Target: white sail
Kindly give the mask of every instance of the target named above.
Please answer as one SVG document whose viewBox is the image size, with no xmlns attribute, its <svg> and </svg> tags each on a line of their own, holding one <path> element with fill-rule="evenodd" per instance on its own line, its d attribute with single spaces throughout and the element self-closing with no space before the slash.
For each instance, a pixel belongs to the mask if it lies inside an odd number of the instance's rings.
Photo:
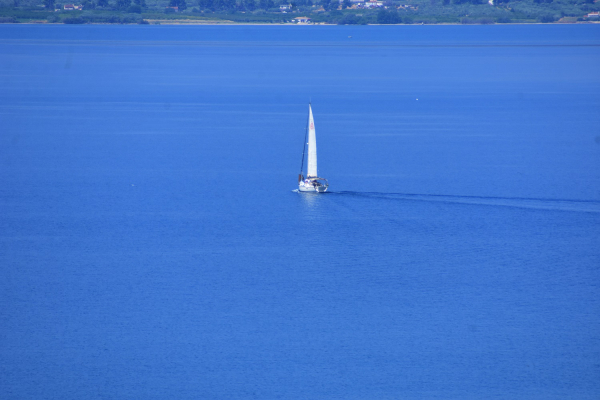
<svg viewBox="0 0 600 400">
<path fill-rule="evenodd" d="M 312 110 L 309 103 L 309 122 L 308 145 L 308 169 L 307 173 L 308 177 L 317 177 L 317 156 L 316 137 L 313 117 Z"/>
<path fill-rule="evenodd" d="M 309 110 L 308 129 L 307 133 L 308 137 L 308 156 L 307 162 L 308 166 L 307 175 L 305 179 L 302 172 L 305 158 L 305 147 L 303 150 L 303 154 L 298 183 L 298 192 L 310 192 L 323 193 L 327 191 L 329 185 L 326 178 L 318 177 L 317 170 L 317 159 L 316 136 L 313 115 L 311 107 L 309 103 Z"/>
</svg>

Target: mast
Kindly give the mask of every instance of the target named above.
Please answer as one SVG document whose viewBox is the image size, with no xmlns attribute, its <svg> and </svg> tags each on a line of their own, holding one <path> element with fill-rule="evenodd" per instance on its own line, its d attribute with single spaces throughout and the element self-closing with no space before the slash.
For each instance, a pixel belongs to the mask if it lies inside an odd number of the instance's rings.
<svg viewBox="0 0 600 400">
<path fill-rule="evenodd" d="M 307 123 L 305 133 L 305 137 L 303 145 L 303 152 L 302 156 L 301 165 L 299 176 L 299 181 L 300 183 L 303 179 L 303 166 L 305 157 L 305 153 L 307 142 L 308 133 L 308 129 L 310 121 L 310 114 L 308 120 L 307 118 Z M 310 108 L 310 102 L 309 104 L 309 110 Z"/>
<path fill-rule="evenodd" d="M 309 178 L 318 176 L 317 171 L 317 158 L 316 135 L 313 116 L 311 105 L 309 102 L 309 111 L 308 134 L 308 164 L 307 177 Z"/>
</svg>

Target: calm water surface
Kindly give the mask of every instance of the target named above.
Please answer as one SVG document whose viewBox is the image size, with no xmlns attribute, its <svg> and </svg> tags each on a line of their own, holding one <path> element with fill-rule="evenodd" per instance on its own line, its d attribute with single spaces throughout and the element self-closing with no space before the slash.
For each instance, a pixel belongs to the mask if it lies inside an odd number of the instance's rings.
<svg viewBox="0 0 600 400">
<path fill-rule="evenodd" d="M 0 38 L 0 389 L 6 399 L 157 398 L 200 399 L 599 399 L 600 386 L 600 26 L 432 26 L 366 27 L 210 26 L 202 27 L 1 25 Z M 319 151 L 319 174 L 329 179 L 331 194 L 294 194 L 309 100 L 313 103 Z"/>
</svg>

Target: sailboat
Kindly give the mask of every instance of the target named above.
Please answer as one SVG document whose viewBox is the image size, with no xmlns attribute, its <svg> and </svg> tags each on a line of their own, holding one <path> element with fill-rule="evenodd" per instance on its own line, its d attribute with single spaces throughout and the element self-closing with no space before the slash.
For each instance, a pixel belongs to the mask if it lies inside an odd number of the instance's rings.
<svg viewBox="0 0 600 400">
<path fill-rule="evenodd" d="M 302 160 L 300 172 L 298 179 L 299 187 L 299 192 L 315 192 L 319 193 L 326 192 L 328 188 L 328 181 L 324 178 L 318 177 L 317 170 L 317 157 L 316 136 L 313 115 L 311 105 L 309 102 L 309 112 L 307 125 L 303 149 Z M 308 145 L 307 166 L 307 177 L 303 175 L 304 162 L 306 151 L 306 145 Z"/>
</svg>

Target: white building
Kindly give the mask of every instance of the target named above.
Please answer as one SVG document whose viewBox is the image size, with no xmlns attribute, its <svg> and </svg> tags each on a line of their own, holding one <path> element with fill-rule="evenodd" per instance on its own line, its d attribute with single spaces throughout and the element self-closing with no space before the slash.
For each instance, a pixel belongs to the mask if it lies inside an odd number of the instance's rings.
<svg viewBox="0 0 600 400">
<path fill-rule="evenodd" d="M 300 24 L 306 24 L 310 23 L 310 18 L 306 17 L 298 17 L 294 18 L 294 21 Z"/>
<path fill-rule="evenodd" d="M 370 0 L 364 3 L 364 8 L 372 8 L 383 7 L 384 5 L 384 1 Z"/>
</svg>

